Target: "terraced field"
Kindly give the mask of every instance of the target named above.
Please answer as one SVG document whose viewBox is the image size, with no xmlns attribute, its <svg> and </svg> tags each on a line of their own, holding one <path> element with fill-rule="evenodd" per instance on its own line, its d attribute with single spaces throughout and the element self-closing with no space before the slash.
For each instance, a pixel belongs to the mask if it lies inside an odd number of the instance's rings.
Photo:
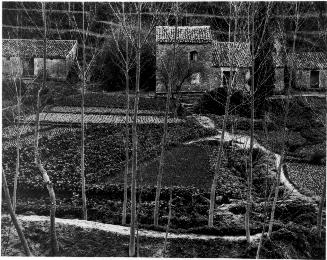
<svg viewBox="0 0 327 260">
<path fill-rule="evenodd" d="M 43 123 L 81 123 L 81 117 L 79 114 L 69 113 L 40 113 L 40 122 Z M 125 116 L 121 115 L 112 115 L 90 114 L 86 114 L 84 117 L 85 123 L 102 124 L 125 124 L 126 120 Z M 137 124 L 160 124 L 164 123 L 164 116 L 155 116 L 149 115 L 151 116 L 138 116 L 137 120 Z M 183 121 L 183 120 L 176 118 L 169 118 L 167 123 L 179 123 Z M 30 122 L 35 120 L 35 115 L 32 115 L 27 118 Z M 129 123 L 132 123 L 133 119 L 131 115 L 129 118 Z"/>
</svg>

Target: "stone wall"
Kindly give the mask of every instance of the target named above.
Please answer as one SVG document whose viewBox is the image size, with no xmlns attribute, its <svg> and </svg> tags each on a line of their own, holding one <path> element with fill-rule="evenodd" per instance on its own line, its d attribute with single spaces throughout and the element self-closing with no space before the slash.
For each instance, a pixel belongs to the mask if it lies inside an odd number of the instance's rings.
<svg viewBox="0 0 327 260">
<path fill-rule="evenodd" d="M 275 70 L 274 81 L 275 79 L 275 91 L 280 92 L 278 91 L 283 91 L 285 86 L 284 81 L 284 67 L 276 67 Z"/>
<path fill-rule="evenodd" d="M 183 83 L 181 90 L 183 92 L 191 92 L 206 91 L 212 88 L 211 84 L 213 75 L 212 68 L 212 61 L 211 63 L 212 55 L 212 47 L 210 43 L 208 44 L 178 44 L 176 50 L 177 55 L 187 62 L 189 59 L 190 52 L 195 51 L 198 53 L 197 63 L 200 68 L 200 77 L 194 76 Z M 172 52 L 173 48 L 173 44 L 157 44 L 156 55 L 156 62 L 157 66 L 158 66 L 167 60 L 167 53 Z M 156 93 L 165 93 L 166 89 L 161 78 L 160 67 L 156 74 Z M 185 66 L 189 66 L 186 63 Z"/>
<path fill-rule="evenodd" d="M 67 71 L 66 61 L 63 59 L 47 59 L 46 62 L 46 67 L 49 79 L 65 80 L 67 76 L 68 70 Z M 35 58 L 34 61 L 34 76 L 36 76 L 43 71 L 43 58 Z"/>
<path fill-rule="evenodd" d="M 249 73 L 249 68 L 237 68 L 234 75 L 234 79 L 232 87 L 234 90 L 249 91 L 251 87 L 247 84 L 246 79 L 246 74 Z M 219 68 L 212 68 L 212 72 L 211 83 L 212 89 L 224 87 L 223 84 L 223 72 L 226 70 L 230 70 L 230 68 L 226 67 L 223 67 Z"/>
<path fill-rule="evenodd" d="M 310 88 L 310 71 L 308 70 L 297 70 L 296 73 L 296 77 L 295 84 L 296 82 L 296 87 L 302 89 L 306 89 Z"/>
<path fill-rule="evenodd" d="M 327 71 L 326 69 L 324 70 L 320 70 L 320 88 L 325 88 L 326 90 L 327 86 Z"/>
<path fill-rule="evenodd" d="M 2 57 L 2 74 L 5 76 L 21 76 L 23 72 L 23 67 L 21 59 L 18 57 L 10 57 L 9 59 L 5 57 Z"/>
</svg>

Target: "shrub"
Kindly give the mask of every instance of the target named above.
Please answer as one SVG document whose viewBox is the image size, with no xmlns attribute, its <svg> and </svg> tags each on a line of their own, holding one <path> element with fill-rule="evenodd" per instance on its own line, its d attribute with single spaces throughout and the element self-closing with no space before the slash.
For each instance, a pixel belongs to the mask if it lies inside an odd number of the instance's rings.
<svg viewBox="0 0 327 260">
<path fill-rule="evenodd" d="M 317 150 L 319 151 L 316 151 L 312 154 L 311 155 L 309 161 L 312 164 L 318 164 L 316 165 L 324 164 L 324 161 L 326 157 L 326 152 L 321 150 Z"/>
<path fill-rule="evenodd" d="M 227 98 L 227 90 L 224 88 L 219 88 L 206 93 L 205 93 L 195 105 L 194 110 L 197 113 L 209 113 L 219 115 L 225 115 L 225 106 Z M 248 97 L 244 95 L 242 91 L 236 91 L 231 95 L 230 104 L 230 114 L 237 114 L 241 116 L 249 117 L 250 115 L 249 107 L 248 102 Z"/>
</svg>

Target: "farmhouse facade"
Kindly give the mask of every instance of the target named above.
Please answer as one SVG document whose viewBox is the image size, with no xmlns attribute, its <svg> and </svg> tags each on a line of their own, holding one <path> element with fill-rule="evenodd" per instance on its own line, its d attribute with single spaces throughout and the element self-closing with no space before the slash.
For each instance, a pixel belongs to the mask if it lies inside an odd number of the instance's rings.
<svg viewBox="0 0 327 260">
<path fill-rule="evenodd" d="M 214 40 L 209 26 L 179 26 L 176 28 L 173 26 L 156 26 L 156 62 L 157 66 L 156 81 L 156 93 L 166 93 L 168 84 L 167 79 L 169 75 L 162 71 L 168 71 L 171 67 L 173 63 L 171 61 L 175 47 L 175 52 L 176 62 L 175 66 L 179 84 L 183 80 L 180 90 L 182 92 L 202 92 L 209 91 L 218 87 L 226 87 L 233 78 L 232 85 L 238 88 L 247 89 L 246 80 L 246 76 L 249 72 L 250 62 L 250 45 L 246 43 L 218 42 Z"/>
<path fill-rule="evenodd" d="M 327 54 L 323 52 L 317 52 L 307 51 L 295 52 L 289 51 L 287 54 L 284 47 L 286 45 L 285 34 L 282 32 L 277 31 L 274 36 L 274 44 L 273 59 L 275 75 L 274 74 L 275 92 L 282 92 L 288 83 L 288 78 L 291 71 L 293 72 L 294 77 L 292 80 L 292 85 L 295 89 L 303 91 L 317 91 L 327 88 Z"/>
<path fill-rule="evenodd" d="M 304 52 L 300 53 L 296 53 L 292 55 L 291 54 L 287 56 L 287 64 L 289 68 L 293 68 L 295 71 L 295 81 L 294 83 L 296 87 L 302 90 L 316 90 L 326 88 L 327 84 L 327 55 L 322 52 Z"/>
<path fill-rule="evenodd" d="M 44 44 L 43 40 L 25 39 L 3 39 L 2 44 L 2 73 L 4 77 L 12 76 L 21 77 L 24 79 L 34 78 L 40 75 L 43 70 L 43 49 Z M 46 58 L 47 78 L 55 80 L 66 80 L 69 72 L 72 66 L 77 53 L 77 41 L 73 40 L 47 40 Z"/>
</svg>

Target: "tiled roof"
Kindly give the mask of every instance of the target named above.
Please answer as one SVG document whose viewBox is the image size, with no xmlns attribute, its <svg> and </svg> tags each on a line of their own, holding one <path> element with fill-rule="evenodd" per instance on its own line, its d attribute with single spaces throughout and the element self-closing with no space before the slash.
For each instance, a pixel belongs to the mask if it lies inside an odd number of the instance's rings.
<svg viewBox="0 0 327 260">
<path fill-rule="evenodd" d="M 247 67 L 251 66 L 251 60 L 250 45 L 249 43 L 231 42 L 223 42 L 213 41 L 213 56 L 212 58 L 213 66 L 220 67 L 231 67 L 229 66 L 238 67 Z"/>
<path fill-rule="evenodd" d="M 211 43 L 212 41 L 212 37 L 210 29 L 210 26 L 178 26 L 177 29 L 176 42 L 179 43 Z M 156 29 L 156 42 L 159 43 L 173 43 L 174 39 L 175 31 L 175 27 L 173 26 L 157 26 Z"/>
<path fill-rule="evenodd" d="M 327 56 L 325 53 L 321 52 L 300 52 L 302 53 L 288 54 L 287 58 L 288 66 L 291 66 L 292 56 L 293 58 L 293 65 L 298 69 L 318 69 L 327 68 Z"/>
<path fill-rule="evenodd" d="M 26 57 L 43 57 L 43 44 L 44 44 L 43 40 L 27 39 L 2 39 L 2 56 L 5 57 L 23 56 Z M 77 42 L 76 40 L 47 40 L 47 57 L 52 58 L 65 58 Z"/>
</svg>

